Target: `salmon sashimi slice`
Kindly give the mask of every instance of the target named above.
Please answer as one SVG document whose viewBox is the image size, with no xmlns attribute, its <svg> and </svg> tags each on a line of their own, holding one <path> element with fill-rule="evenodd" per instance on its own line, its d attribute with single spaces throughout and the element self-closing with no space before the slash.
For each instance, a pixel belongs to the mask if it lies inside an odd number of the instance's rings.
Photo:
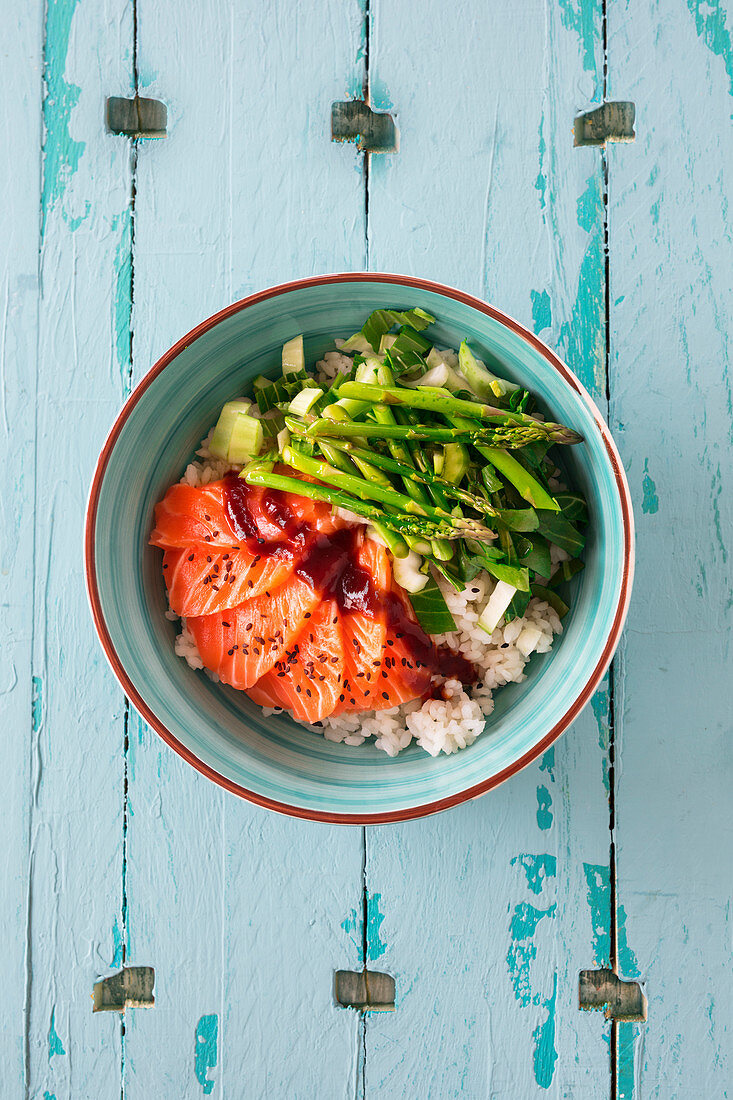
<svg viewBox="0 0 733 1100">
<path fill-rule="evenodd" d="M 365 539 L 358 548 L 342 579 L 343 609 L 341 613 L 344 642 L 345 664 L 344 687 L 336 713 L 342 710 L 369 710 L 377 706 L 376 680 L 383 661 L 387 635 L 387 617 L 384 602 L 391 586 L 391 569 L 385 548 L 373 540 Z"/>
<path fill-rule="evenodd" d="M 226 550 L 212 547 L 208 544 L 164 551 L 163 568 L 171 610 L 183 617 L 202 616 L 237 606 L 246 600 L 274 590 L 288 580 L 305 549 L 305 543 L 302 538 L 283 543 L 267 554 L 257 554 L 248 544 Z"/>
<path fill-rule="evenodd" d="M 166 550 L 201 545 L 226 548 L 240 545 L 247 539 L 258 544 L 281 541 L 305 526 L 320 534 L 329 534 L 345 526 L 345 521 L 336 515 L 327 503 L 288 493 L 248 485 L 235 476 L 198 487 L 185 484 L 174 484 L 155 508 L 155 523 L 149 542 Z M 235 526 L 231 508 L 232 498 L 243 525 Z M 284 467 L 280 470 L 292 476 L 293 470 Z"/>
<path fill-rule="evenodd" d="M 246 690 L 246 694 L 258 706 L 270 708 L 287 709 L 288 703 L 285 697 L 280 693 L 279 686 L 282 681 L 272 678 L 272 673 L 268 673 Z"/>
<path fill-rule="evenodd" d="M 226 513 L 224 480 L 200 487 L 183 484 L 173 485 L 155 508 L 155 524 L 149 540 L 151 544 L 166 549 L 184 548 L 201 544 L 228 549 L 240 543 Z"/>
<path fill-rule="evenodd" d="M 331 599 L 322 602 L 305 624 L 297 639 L 298 652 L 291 661 L 287 656 L 276 662 L 272 670 L 255 685 L 256 695 L 250 690 L 249 695 L 256 701 L 264 695 L 282 700 L 277 704 L 291 710 L 296 719 L 310 723 L 319 721 L 333 713 L 342 692 L 344 660 L 341 628 L 337 602 Z"/>
<path fill-rule="evenodd" d="M 247 690 L 272 668 L 276 662 L 286 656 L 290 659 L 298 654 L 298 636 L 307 620 L 321 601 L 320 593 L 294 574 L 286 583 L 267 596 L 263 594 L 229 610 L 187 619 L 187 625 L 194 638 L 204 665 L 217 673 L 222 681 L 236 688 Z"/>
</svg>

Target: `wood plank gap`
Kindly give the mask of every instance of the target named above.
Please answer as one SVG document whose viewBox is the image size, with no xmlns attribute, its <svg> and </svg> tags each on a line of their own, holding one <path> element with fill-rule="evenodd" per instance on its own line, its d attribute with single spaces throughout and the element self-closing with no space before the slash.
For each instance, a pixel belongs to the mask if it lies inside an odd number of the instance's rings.
<svg viewBox="0 0 733 1100">
<path fill-rule="evenodd" d="M 367 873 L 367 826 L 362 826 L 362 963 L 365 973 L 368 965 L 368 896 Z M 369 206 L 371 153 L 367 148 L 364 152 L 363 171 L 364 197 L 364 269 L 370 270 Z M 366 104 L 371 106 L 370 87 L 371 15 L 371 0 L 364 0 L 364 64 L 363 97 Z M 360 1057 L 357 1064 L 356 1083 L 357 1095 L 359 1090 L 359 1069 L 361 1081 L 361 1100 L 366 1100 L 367 1030 L 368 1013 L 363 1013 L 359 1025 Z"/>
<path fill-rule="evenodd" d="M 367 873 L 367 827 L 362 825 L 362 964 L 365 974 L 365 980 L 369 960 L 368 935 L 368 896 Z M 361 1075 L 362 1097 L 366 1100 L 366 1069 L 367 1053 L 366 1046 L 367 1030 L 366 1025 L 367 1015 L 365 1011 L 360 1022 L 361 1061 Z M 368 985 L 367 987 L 367 1001 L 369 1000 Z M 364 155 L 368 158 L 369 152 Z"/>
<path fill-rule="evenodd" d="M 367 148 L 364 152 L 363 172 L 364 184 L 364 248 L 365 270 L 370 270 L 369 225 L 370 163 L 371 153 Z M 365 43 L 364 56 L 364 62 L 363 99 L 367 105 L 371 107 L 370 88 L 370 50 L 371 40 L 370 27 L 371 17 L 370 0 L 365 0 L 364 13 L 364 39 Z"/>
<path fill-rule="evenodd" d="M 122 965 L 125 966 L 127 957 L 129 900 L 127 886 L 129 803 L 129 745 L 130 700 L 125 696 L 124 707 L 124 738 L 123 819 L 121 903 L 122 907 L 121 917 Z M 137 182 L 138 150 L 138 139 L 131 139 L 130 182 L 130 229 L 128 337 L 128 358 L 125 396 L 129 397 L 133 386 L 133 324 L 135 261 L 135 213 Z M 134 96 L 139 97 L 138 32 L 138 19 L 137 0 L 132 0 L 132 61 Z M 125 1100 L 126 1090 L 126 1036 L 125 1013 L 120 1015 L 120 1035 L 121 1039 L 120 1058 L 120 1100 Z"/>
<path fill-rule="evenodd" d="M 617 899 L 615 833 L 616 819 L 615 796 L 615 664 L 612 660 L 608 670 L 609 778 L 609 901 L 610 915 L 609 968 L 616 973 L 618 964 L 617 937 Z M 603 233 L 604 265 L 605 389 L 607 406 L 610 411 L 611 393 L 610 349 L 610 258 L 609 235 L 609 169 L 606 149 L 604 145 L 601 149 L 601 158 L 603 181 Z M 602 103 L 608 100 L 608 78 L 609 62 L 608 39 L 608 0 L 602 0 L 601 11 L 602 52 L 603 60 Z M 610 1100 L 616 1100 L 618 1089 L 618 1022 L 612 1018 L 610 1034 Z"/>
</svg>

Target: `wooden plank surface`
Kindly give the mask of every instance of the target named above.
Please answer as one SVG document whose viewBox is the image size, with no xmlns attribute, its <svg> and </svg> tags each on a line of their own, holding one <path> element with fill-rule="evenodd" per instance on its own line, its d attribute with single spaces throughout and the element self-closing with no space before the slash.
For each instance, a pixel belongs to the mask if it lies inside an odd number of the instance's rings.
<svg viewBox="0 0 733 1100">
<path fill-rule="evenodd" d="M 4 113 L 0 253 L 0 439 L 19 476 L 2 502 L 2 569 L 7 582 L 0 696 L 9 736 L 1 739 L 6 851 L 0 866 L 7 1026 L 0 1037 L 3 1097 L 285 1096 L 289 1097 L 608 1096 L 609 1026 L 577 1008 L 577 971 L 608 964 L 612 951 L 608 784 L 609 684 L 545 759 L 482 800 L 431 820 L 368 830 L 345 830 L 276 818 L 224 794 L 180 762 L 125 705 L 93 635 L 84 597 L 79 546 L 86 487 L 107 428 L 127 392 L 163 350 L 201 318 L 254 288 L 328 269 L 394 269 L 454 283 L 507 309 L 560 351 L 605 408 L 629 469 L 639 528 L 638 572 L 630 623 L 615 674 L 618 959 L 621 976 L 643 980 L 650 1022 L 619 1027 L 616 1098 L 725 1095 L 731 1076 L 730 1041 L 730 715 L 721 672 L 730 666 L 731 390 L 727 332 L 730 324 L 730 134 L 733 24 L 722 3 L 632 1 L 608 4 L 608 96 L 637 102 L 637 143 L 609 149 L 610 378 L 606 378 L 603 162 L 599 149 L 572 147 L 572 120 L 603 97 L 603 6 L 559 0 L 510 8 L 430 0 L 417 13 L 403 0 L 359 4 L 192 6 L 137 0 L 139 87 L 169 106 L 169 138 L 139 145 L 134 180 L 130 143 L 103 130 L 104 98 L 134 91 L 132 4 L 50 0 L 19 7 L 4 22 L 10 104 Z M 371 158 L 367 201 L 363 157 L 329 141 L 330 102 L 359 94 L 367 72 L 374 106 L 393 110 L 402 134 L 399 154 Z M 333 1003 L 333 971 L 364 963 L 396 976 L 396 1012 L 362 1017 Z M 92 1016 L 92 984 L 124 962 L 156 967 L 156 1008 Z"/>
<path fill-rule="evenodd" d="M 333 970 L 359 966 L 361 942 L 341 927 L 361 905 L 362 843 L 360 830 L 338 830 L 276 817 L 221 791 L 187 766 L 136 718 L 131 722 L 126 880 L 130 961 L 156 966 L 156 1007 L 152 1013 L 130 1013 L 125 1039 L 125 1096 L 228 1096 L 353 1096 L 356 1069 L 358 1018 L 333 1004 Z M 333 147 L 329 141 L 330 103 L 348 92 L 343 76 L 358 54 L 361 26 L 358 10 L 344 13 L 338 3 L 323 3 L 311 16 L 285 3 L 233 12 L 214 3 L 197 8 L 140 0 L 138 7 L 140 93 L 162 98 L 168 105 L 169 137 L 139 145 L 135 208 L 133 341 L 136 382 L 164 350 L 203 318 L 256 288 L 323 270 L 364 266 L 363 192 L 355 151 Z"/>
<path fill-rule="evenodd" d="M 374 917 L 370 962 L 396 976 L 398 1004 L 394 1015 L 369 1017 L 366 1034 L 366 1096 L 408 1096 L 418 1079 L 428 1096 L 605 1096 L 609 1086 L 608 1026 L 601 1017 L 577 1010 L 578 970 L 608 963 L 610 936 L 609 844 L 607 771 L 608 693 L 603 689 L 583 716 L 544 759 L 480 801 L 430 820 L 368 831 L 366 870 Z M 452 283 L 491 301 L 525 323 L 560 351 L 603 406 L 605 399 L 605 359 L 602 167 L 598 149 L 573 149 L 572 119 L 600 95 L 602 78 L 601 10 L 588 4 L 583 19 L 568 5 L 525 4 L 499 23 L 487 9 L 472 26 L 472 6 L 429 2 L 417 12 L 404 0 L 379 0 L 374 10 L 370 75 L 377 107 L 394 107 L 401 132 L 400 156 L 372 158 L 369 205 L 370 264 L 376 269 L 398 269 Z M 392 29 L 411 27 L 411 50 Z"/>
<path fill-rule="evenodd" d="M 24 1029 L 27 1006 L 27 936 L 29 905 L 30 748 L 33 717 L 32 633 L 28 605 L 34 518 L 29 502 L 33 499 L 35 478 L 35 430 L 40 184 L 37 158 L 41 140 L 40 97 L 41 39 L 36 32 L 41 19 L 41 3 L 35 3 L 5 19 L 5 50 L 22 61 L 6 97 L 6 109 L 0 116 L 0 140 L 4 149 L 14 148 L 15 156 L 0 158 L 0 283 L 0 456 L 4 469 L 12 472 L 0 502 L 0 568 L 3 581 L 2 613 L 3 643 L 0 655 L 0 704 L 4 735 L 0 739 L 0 795 L 4 811 L 4 841 L 0 872 L 0 920 L 6 936 L 0 964 L 5 1016 L 13 1025 L 0 1029 L 0 1062 L 5 1077 L 19 1088 L 27 1077 L 27 1058 Z"/>
<path fill-rule="evenodd" d="M 733 479 L 730 342 L 732 316 L 730 198 L 733 176 L 732 128 L 733 20 L 726 4 L 686 2 L 665 5 L 633 0 L 609 6 L 610 96 L 636 101 L 636 145 L 610 150 L 610 198 L 612 423 L 628 470 L 638 525 L 637 578 L 621 660 L 617 709 L 617 833 L 620 968 L 624 977 L 641 977 L 649 1003 L 647 1025 L 624 1025 L 619 1071 L 619 1097 L 727 1096 L 733 1077 L 730 1031 L 733 1009 L 730 976 L 731 785 L 733 781 L 731 678 Z"/>
<path fill-rule="evenodd" d="M 27 490 L 26 505 L 34 511 L 32 676 L 33 698 L 29 752 L 31 781 L 24 792 L 29 820 L 27 945 L 26 1096 L 120 1096 L 120 1025 L 118 1016 L 91 1016 L 91 996 L 94 980 L 120 962 L 123 777 L 123 697 L 106 665 L 90 621 L 83 580 L 81 541 L 86 492 L 101 444 L 123 396 L 127 374 L 126 348 L 117 328 L 114 293 L 125 237 L 125 214 L 129 199 L 128 151 L 104 132 L 103 103 L 110 81 L 118 91 L 128 89 L 131 10 L 125 3 L 85 6 L 53 0 L 45 6 L 42 23 L 30 8 L 30 31 L 43 48 L 40 73 L 43 83 L 37 352 L 35 485 Z"/>
</svg>

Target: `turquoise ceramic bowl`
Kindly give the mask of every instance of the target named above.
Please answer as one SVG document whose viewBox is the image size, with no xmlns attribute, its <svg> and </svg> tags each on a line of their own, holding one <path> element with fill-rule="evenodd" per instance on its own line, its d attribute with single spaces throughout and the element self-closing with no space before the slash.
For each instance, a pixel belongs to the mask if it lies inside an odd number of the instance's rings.
<svg viewBox="0 0 733 1100">
<path fill-rule="evenodd" d="M 441 810 L 488 791 L 542 753 L 562 732 L 590 698 L 613 654 L 625 616 L 633 572 L 633 521 L 628 489 L 617 451 L 599 411 L 568 368 L 530 332 L 486 304 L 450 288 L 402 276 L 343 273 L 278 286 L 230 306 L 189 333 L 158 362 L 128 400 L 102 451 L 90 493 L 86 535 L 86 569 L 91 604 L 98 633 L 114 672 L 136 708 L 174 750 L 211 779 L 255 803 L 297 816 L 354 824 L 405 819 Z M 583 434 L 585 443 L 566 451 L 570 477 L 589 499 L 591 522 L 585 569 L 574 586 L 572 608 L 551 653 L 531 658 L 525 682 L 499 690 L 487 731 L 469 749 L 435 760 L 414 746 L 391 759 L 368 743 L 356 748 L 328 742 L 283 716 L 267 718 L 243 693 L 212 682 L 173 654 L 176 625 L 168 621 L 159 550 L 148 547 L 154 505 L 181 473 L 226 400 L 240 393 L 258 373 L 277 371 L 282 342 L 303 331 L 309 362 L 327 349 L 334 337 L 352 334 L 375 307 L 423 307 L 439 319 L 434 331 L 437 344 L 456 347 L 465 336 L 481 356 L 534 392 L 555 418 Z"/>
</svg>

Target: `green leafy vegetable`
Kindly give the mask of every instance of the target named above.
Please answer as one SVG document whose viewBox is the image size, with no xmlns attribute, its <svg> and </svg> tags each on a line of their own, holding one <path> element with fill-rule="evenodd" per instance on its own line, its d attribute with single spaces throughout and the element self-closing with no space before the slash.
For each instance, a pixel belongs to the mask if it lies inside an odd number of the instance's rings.
<svg viewBox="0 0 733 1100">
<path fill-rule="evenodd" d="M 555 494 L 555 498 L 561 509 L 562 513 L 567 520 L 575 523 L 586 524 L 588 521 L 588 514 L 587 503 L 581 493 L 564 491 L 560 493 Z"/>
<path fill-rule="evenodd" d="M 456 624 L 448 608 L 443 595 L 436 581 L 431 577 L 425 587 L 418 593 L 412 594 L 409 598 L 418 621 L 423 630 L 428 634 L 441 634 L 455 631 Z"/>
<path fill-rule="evenodd" d="M 416 308 L 406 311 L 386 310 L 380 309 L 373 312 L 369 317 L 360 332 L 376 353 L 380 345 L 381 337 L 390 331 L 395 325 L 408 326 L 417 332 L 424 330 L 427 326 L 435 321 L 434 317 L 420 308 Z"/>
<path fill-rule="evenodd" d="M 539 523 L 538 532 L 552 543 L 560 547 L 573 557 L 579 556 L 585 546 L 585 536 L 561 513 L 556 513 L 542 510 L 538 510 Z"/>
</svg>

